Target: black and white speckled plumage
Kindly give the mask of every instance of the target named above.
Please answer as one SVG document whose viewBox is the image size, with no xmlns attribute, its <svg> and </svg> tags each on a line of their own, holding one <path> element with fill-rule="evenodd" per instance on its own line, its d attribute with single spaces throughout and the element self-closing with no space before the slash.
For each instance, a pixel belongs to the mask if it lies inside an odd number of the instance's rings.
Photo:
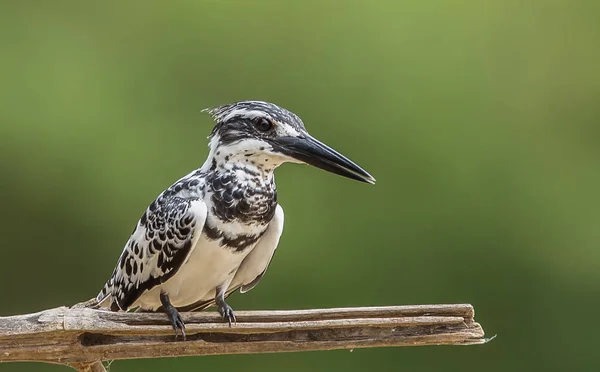
<svg viewBox="0 0 600 372">
<path fill-rule="evenodd" d="M 225 222 L 231 222 L 235 220 L 248 223 L 257 222 L 268 223 L 273 217 L 277 203 L 276 187 L 273 180 L 267 181 L 263 181 L 260 174 L 252 169 L 241 166 L 235 166 L 232 171 L 224 173 L 219 173 L 218 170 L 209 174 L 206 179 L 211 191 L 211 197 L 214 207 L 212 211 L 216 217 Z M 245 182 L 241 182 L 236 175 L 239 171 L 248 175 L 248 180 Z"/>
<path fill-rule="evenodd" d="M 227 145 L 248 138 L 249 135 L 253 135 L 258 138 L 273 146 L 272 140 L 281 135 L 291 133 L 297 135 L 306 131 L 302 120 L 295 114 L 271 103 L 259 101 L 246 101 L 233 104 L 214 107 L 206 110 L 219 124 L 213 128 L 209 137 L 211 138 L 218 136 L 221 143 Z M 253 120 L 258 114 L 268 118 L 274 122 L 285 123 L 287 128 L 288 133 L 286 133 L 286 128 L 280 126 L 274 131 L 266 133 L 260 133 L 256 131 Z"/>
<path fill-rule="evenodd" d="M 369 183 L 375 183 L 370 175 L 348 159 L 310 136 L 298 116 L 273 104 L 259 101 L 245 101 L 208 109 L 216 124 L 210 135 L 210 153 L 202 167 L 183 177 L 160 194 L 148 207 L 136 225 L 123 251 L 111 276 L 97 297 L 99 306 L 117 311 L 138 307 L 145 310 L 156 310 L 162 307 L 167 313 L 175 330 L 180 329 L 183 335 L 184 326 L 176 308 L 190 310 L 216 304 L 219 311 L 230 323 L 236 320 L 232 310 L 225 302 L 225 297 L 237 290 L 245 292 L 255 287 L 266 271 L 277 247 L 283 228 L 283 209 L 277 204 L 277 192 L 274 180 L 274 169 L 285 162 L 308 163 L 349 178 Z"/>
<path fill-rule="evenodd" d="M 304 131 L 305 129 L 303 122 L 297 115 L 289 111 L 271 103 L 260 101 L 243 101 L 237 103 L 219 106 L 211 108 L 205 110 L 221 125 L 214 126 L 210 136 L 220 135 L 222 143 L 230 143 L 246 137 L 248 133 L 252 133 L 253 129 L 252 119 L 259 113 L 279 123 L 285 123 L 298 131 Z"/>
<path fill-rule="evenodd" d="M 202 232 L 208 239 L 216 241 L 225 249 L 240 252 L 257 243 L 274 215 L 277 204 L 277 197 L 274 182 L 262 182 L 250 168 L 248 174 L 252 177 L 250 182 L 239 182 L 236 172 L 248 172 L 242 166 L 231 172 L 226 171 L 206 173 L 199 170 L 183 178 L 164 191 L 147 209 L 136 226 L 127 244 L 111 277 L 97 298 L 100 301 L 108 295 L 112 295 L 115 300 L 111 306 L 113 310 L 128 309 L 142 293 L 166 281 L 175 274 L 190 252 L 195 228 L 199 222 L 190 211 L 191 203 L 208 196 L 212 205 L 208 215 L 225 223 L 236 222 L 264 226 L 259 232 L 254 234 L 229 234 L 209 224 L 204 224 Z"/>
<path fill-rule="evenodd" d="M 169 279 L 177 270 L 188 255 L 192 246 L 194 230 L 198 223 L 194 215 L 190 210 L 192 201 L 197 200 L 205 186 L 199 174 L 177 182 L 158 196 L 145 211 L 136 226 L 119 259 L 118 263 L 111 276 L 98 296 L 99 302 L 109 299 L 111 310 L 128 309 L 142 293 Z"/>
<path fill-rule="evenodd" d="M 97 297 L 99 303 L 114 310 L 124 310 L 137 305 L 136 301 L 146 292 L 169 281 L 187 260 L 193 247 L 202 236 L 207 240 L 214 241 L 227 250 L 240 254 L 256 245 L 264 234 L 275 213 L 277 205 L 277 193 L 272 172 L 277 162 L 259 164 L 254 152 L 245 148 L 242 154 L 230 154 L 227 146 L 236 142 L 232 133 L 240 136 L 251 129 L 245 128 L 244 112 L 254 112 L 258 109 L 278 120 L 291 120 L 295 125 L 303 125 L 298 117 L 274 105 L 255 101 L 218 107 L 209 111 L 217 123 L 211 134 L 211 154 L 203 167 L 184 177 L 169 187 L 152 202 L 140 219 L 122 253 L 115 270 Z M 195 215 L 192 206 L 194 202 L 206 205 L 207 209 L 205 220 Z M 253 227 L 247 232 L 231 232 L 226 229 L 228 224 L 239 224 Z M 195 302 L 207 300 L 199 297 Z"/>
</svg>

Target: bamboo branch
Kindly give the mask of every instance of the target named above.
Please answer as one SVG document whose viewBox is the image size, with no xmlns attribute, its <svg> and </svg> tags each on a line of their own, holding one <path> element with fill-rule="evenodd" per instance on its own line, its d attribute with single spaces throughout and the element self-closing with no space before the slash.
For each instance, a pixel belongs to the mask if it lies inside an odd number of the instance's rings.
<svg viewBox="0 0 600 372">
<path fill-rule="evenodd" d="M 121 313 L 81 308 L 62 307 L 24 315 L 0 317 L 0 362 L 31 361 L 65 364 L 81 371 L 104 371 L 101 361 L 120 359 L 147 358 L 201 355 L 282 352 L 400 346 L 433 345 L 468 345 L 485 343 L 483 328 L 473 320 L 474 310 L 471 305 L 427 305 L 278 311 L 236 311 L 237 323 L 230 328 L 216 312 L 182 313 L 187 335 L 186 342 L 176 338 L 165 314 L 152 313 Z"/>
</svg>

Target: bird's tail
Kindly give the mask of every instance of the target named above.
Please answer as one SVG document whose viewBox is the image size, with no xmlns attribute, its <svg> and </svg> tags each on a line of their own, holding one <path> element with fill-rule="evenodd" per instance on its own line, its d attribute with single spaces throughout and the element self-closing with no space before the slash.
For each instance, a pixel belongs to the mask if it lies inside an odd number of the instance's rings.
<svg viewBox="0 0 600 372">
<path fill-rule="evenodd" d="M 112 277 L 106 283 L 102 289 L 98 294 L 95 299 L 98 308 L 111 308 L 113 303 L 112 296 L 114 281 Z"/>
<path fill-rule="evenodd" d="M 71 309 L 75 309 L 88 308 L 96 309 L 99 308 L 97 298 L 93 298 L 86 301 L 78 303 L 72 306 L 71 305 Z"/>
</svg>

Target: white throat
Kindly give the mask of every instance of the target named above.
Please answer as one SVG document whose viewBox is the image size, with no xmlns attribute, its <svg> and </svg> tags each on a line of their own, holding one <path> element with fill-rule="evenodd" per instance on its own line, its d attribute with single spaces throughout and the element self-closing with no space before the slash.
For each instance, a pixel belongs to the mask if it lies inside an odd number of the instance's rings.
<svg viewBox="0 0 600 372">
<path fill-rule="evenodd" d="M 240 141 L 226 145 L 220 144 L 220 138 L 216 134 L 211 140 L 209 145 L 210 149 L 209 154 L 201 169 L 208 172 L 216 166 L 217 170 L 228 171 L 237 168 L 244 168 L 253 170 L 261 174 L 266 178 L 272 178 L 274 169 L 289 159 L 283 155 L 273 152 L 271 146 L 262 141 L 254 139 L 249 139 Z"/>
</svg>

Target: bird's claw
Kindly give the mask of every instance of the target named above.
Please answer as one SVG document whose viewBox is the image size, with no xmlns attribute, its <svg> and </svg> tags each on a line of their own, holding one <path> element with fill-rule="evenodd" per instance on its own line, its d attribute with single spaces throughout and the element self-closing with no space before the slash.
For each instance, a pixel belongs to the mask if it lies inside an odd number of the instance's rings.
<svg viewBox="0 0 600 372">
<path fill-rule="evenodd" d="M 223 306 L 218 308 L 218 310 L 223 319 L 227 321 L 229 325 L 229 327 L 232 327 L 232 321 L 235 325 L 237 323 L 236 318 L 232 308 L 228 305 L 226 304 Z"/>
<path fill-rule="evenodd" d="M 185 325 L 182 320 L 179 314 L 177 314 L 177 318 L 175 322 L 174 329 L 175 327 L 175 335 L 177 339 L 177 329 L 179 329 L 181 333 L 182 339 L 184 341 L 186 340 Z"/>
<path fill-rule="evenodd" d="M 185 325 L 179 313 L 175 307 L 170 302 L 168 294 L 161 292 L 160 297 L 161 304 L 163 305 L 164 310 L 168 317 L 175 332 L 175 337 L 177 340 L 178 334 L 178 330 L 181 331 L 183 341 L 187 340 L 186 339 L 185 329 Z"/>
<path fill-rule="evenodd" d="M 174 312 L 169 314 L 169 317 L 173 328 L 175 332 L 175 338 L 177 339 L 178 335 L 178 331 L 182 332 L 181 333 L 182 339 L 184 341 L 186 340 L 185 325 L 181 318 L 180 314 L 178 312 Z"/>
</svg>

